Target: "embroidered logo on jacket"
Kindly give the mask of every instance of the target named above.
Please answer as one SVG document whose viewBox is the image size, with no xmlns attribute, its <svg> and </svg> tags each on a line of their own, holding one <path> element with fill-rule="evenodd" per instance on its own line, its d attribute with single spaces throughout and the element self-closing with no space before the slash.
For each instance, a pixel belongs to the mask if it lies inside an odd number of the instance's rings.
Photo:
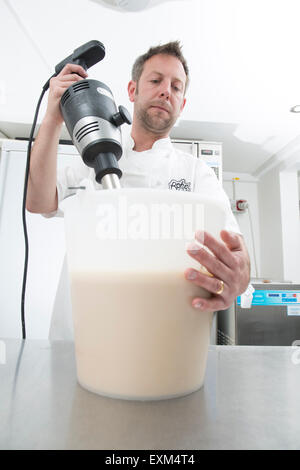
<svg viewBox="0 0 300 470">
<path fill-rule="evenodd" d="M 168 185 L 171 190 L 175 189 L 176 190 L 187 191 L 191 191 L 191 182 L 188 182 L 184 179 L 178 180 L 172 179 L 169 183 Z"/>
</svg>

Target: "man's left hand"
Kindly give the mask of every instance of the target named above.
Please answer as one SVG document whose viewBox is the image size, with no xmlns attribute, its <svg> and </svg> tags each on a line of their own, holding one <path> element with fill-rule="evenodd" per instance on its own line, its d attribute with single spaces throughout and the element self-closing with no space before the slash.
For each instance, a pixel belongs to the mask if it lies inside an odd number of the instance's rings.
<svg viewBox="0 0 300 470">
<path fill-rule="evenodd" d="M 200 267 L 200 271 L 189 268 L 185 271 L 185 278 L 194 284 L 207 290 L 213 294 L 210 298 L 195 297 L 192 302 L 193 307 L 203 311 L 214 311 L 223 310 L 229 307 L 234 301 L 236 297 L 244 292 L 249 284 L 250 274 L 250 263 L 248 254 L 242 236 L 236 233 L 226 231 L 222 230 L 220 234 L 222 241 L 219 241 L 207 232 L 197 231 L 195 237 L 199 242 L 210 250 L 211 254 L 204 248 L 196 244 L 189 246 L 187 251 L 190 256 L 199 262 L 202 267 L 206 268 L 207 272 Z"/>
</svg>

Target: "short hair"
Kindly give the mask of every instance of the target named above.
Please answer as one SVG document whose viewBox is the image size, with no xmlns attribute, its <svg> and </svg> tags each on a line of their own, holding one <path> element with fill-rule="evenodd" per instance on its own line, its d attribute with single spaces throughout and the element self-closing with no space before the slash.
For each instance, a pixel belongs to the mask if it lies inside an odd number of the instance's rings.
<svg viewBox="0 0 300 470">
<path fill-rule="evenodd" d="M 172 41 L 165 44 L 152 47 L 145 53 L 137 58 L 134 63 L 132 69 L 132 80 L 138 83 L 142 73 L 145 62 L 152 57 L 156 55 L 162 54 L 169 55 L 176 57 L 182 63 L 187 79 L 186 77 L 185 92 L 189 82 L 189 71 L 187 63 L 181 51 L 182 47 L 179 41 Z"/>
</svg>

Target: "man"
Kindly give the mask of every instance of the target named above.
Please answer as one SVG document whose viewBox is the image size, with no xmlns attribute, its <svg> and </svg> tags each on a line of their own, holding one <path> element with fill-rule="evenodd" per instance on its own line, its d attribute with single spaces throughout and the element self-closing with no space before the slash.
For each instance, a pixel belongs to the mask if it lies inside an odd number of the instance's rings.
<svg viewBox="0 0 300 470">
<path fill-rule="evenodd" d="M 188 84 L 189 72 L 178 41 L 152 48 L 136 60 L 132 70 L 132 79 L 128 85 L 129 100 L 134 103 L 133 122 L 129 142 L 119 163 L 123 172 L 122 187 L 152 187 L 173 189 L 173 181 L 184 181 L 185 188 L 210 196 L 220 198 L 228 213 L 226 229 L 220 233 L 222 241 L 217 240 L 208 233 L 196 233 L 196 238 L 211 251 L 192 245 L 187 251 L 206 270 L 187 269 L 184 274 L 187 280 L 211 292 L 212 296 L 208 299 L 198 297 L 193 299 L 192 305 L 200 311 L 215 311 L 225 309 L 230 306 L 236 297 L 244 292 L 249 284 L 250 268 L 249 257 L 237 224 L 231 212 L 228 199 L 212 171 L 201 160 L 174 149 L 169 138 L 169 133 L 186 104 L 185 92 Z M 59 107 L 60 98 L 66 89 L 73 83 L 87 77 L 87 73 L 79 65 L 67 64 L 57 77 L 51 79 L 47 110 L 32 151 L 27 200 L 27 209 L 31 212 L 55 215 L 58 209 L 59 201 L 70 194 L 69 186 L 78 186 L 81 179 L 88 176 L 94 180 L 94 172 L 81 162 L 78 171 L 69 169 L 57 178 L 56 159 L 58 141 L 63 120 Z"/>
</svg>

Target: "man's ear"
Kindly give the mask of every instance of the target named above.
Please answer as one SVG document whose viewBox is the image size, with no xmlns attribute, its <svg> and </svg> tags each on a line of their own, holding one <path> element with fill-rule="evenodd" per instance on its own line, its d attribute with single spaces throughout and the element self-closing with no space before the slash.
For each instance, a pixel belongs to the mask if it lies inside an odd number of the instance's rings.
<svg viewBox="0 0 300 470">
<path fill-rule="evenodd" d="M 137 83 L 135 81 L 131 80 L 128 84 L 128 92 L 129 100 L 132 102 L 136 101 L 135 100 L 135 94 L 137 87 Z"/>
<path fill-rule="evenodd" d="M 180 109 L 180 114 L 182 112 L 186 103 L 186 98 L 184 98 Z"/>
</svg>

